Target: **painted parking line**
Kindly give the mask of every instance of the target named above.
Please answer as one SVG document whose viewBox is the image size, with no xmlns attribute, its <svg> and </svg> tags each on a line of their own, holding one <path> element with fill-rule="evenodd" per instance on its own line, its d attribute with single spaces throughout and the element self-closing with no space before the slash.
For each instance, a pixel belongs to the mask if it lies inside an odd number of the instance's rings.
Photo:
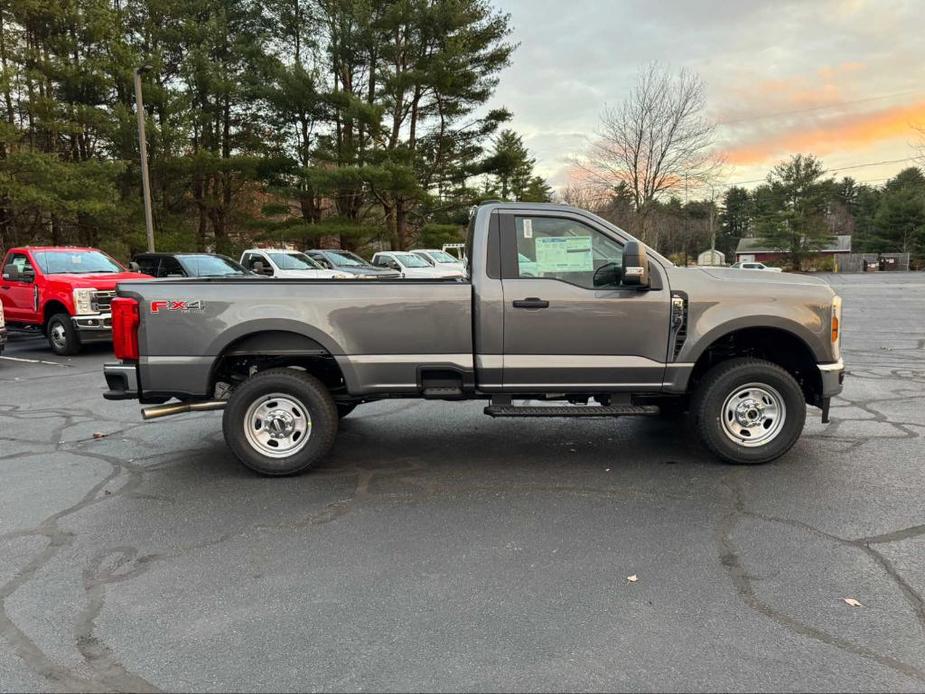
<svg viewBox="0 0 925 694">
<path fill-rule="evenodd" d="M 61 366 L 65 367 L 69 365 L 62 363 L 59 362 L 35 359 L 22 358 L 6 356 L 0 356 L 0 359 L 13 361 L 26 363 L 30 363 Z"/>
</svg>

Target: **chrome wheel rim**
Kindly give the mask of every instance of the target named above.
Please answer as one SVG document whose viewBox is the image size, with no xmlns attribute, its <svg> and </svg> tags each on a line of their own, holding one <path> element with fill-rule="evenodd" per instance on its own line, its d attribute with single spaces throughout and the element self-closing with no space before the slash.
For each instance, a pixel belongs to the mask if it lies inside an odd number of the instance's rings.
<svg viewBox="0 0 925 694">
<path fill-rule="evenodd" d="M 261 454 L 273 458 L 283 458 L 293 455 L 304 447 L 310 438 L 312 425 L 311 418 L 308 410 L 302 402 L 290 395 L 273 393 L 261 397 L 252 403 L 245 414 L 244 427 L 246 437 L 250 445 Z"/>
<path fill-rule="evenodd" d="M 54 346 L 60 349 L 64 349 L 67 344 L 67 339 L 65 326 L 60 323 L 60 321 L 56 321 L 50 328 L 50 336 Z"/>
<path fill-rule="evenodd" d="M 766 384 L 750 383 L 735 388 L 726 398 L 722 410 L 722 426 L 724 434 L 732 441 L 738 445 L 749 448 L 758 447 L 768 444 L 778 436 L 786 420 L 786 408 L 783 397 L 776 389 Z"/>
</svg>

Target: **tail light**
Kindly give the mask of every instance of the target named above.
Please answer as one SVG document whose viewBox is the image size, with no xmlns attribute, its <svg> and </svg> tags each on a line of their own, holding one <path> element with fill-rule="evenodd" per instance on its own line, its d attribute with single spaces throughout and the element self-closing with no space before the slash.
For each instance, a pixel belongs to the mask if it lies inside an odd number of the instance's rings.
<svg viewBox="0 0 925 694">
<path fill-rule="evenodd" d="M 111 310 L 113 337 L 113 350 L 116 358 L 122 360 L 137 360 L 139 356 L 139 349 L 137 331 L 139 324 L 139 308 L 138 303 L 135 299 L 123 297 L 114 297 L 111 303 Z"/>
</svg>

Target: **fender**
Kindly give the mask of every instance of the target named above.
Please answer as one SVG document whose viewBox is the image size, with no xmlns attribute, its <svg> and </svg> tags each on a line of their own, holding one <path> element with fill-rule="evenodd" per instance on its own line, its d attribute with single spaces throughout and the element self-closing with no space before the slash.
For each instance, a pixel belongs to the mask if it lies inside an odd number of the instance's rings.
<svg viewBox="0 0 925 694">
<path fill-rule="evenodd" d="M 718 340 L 731 333 L 747 328 L 768 328 L 779 329 L 792 335 L 801 341 L 817 361 L 821 363 L 829 360 L 825 348 L 818 334 L 813 333 L 803 323 L 780 316 L 772 315 L 748 315 L 725 321 L 709 327 L 704 331 L 704 321 L 698 321 L 694 331 L 689 330 L 688 338 L 678 357 L 677 362 L 694 364 L 706 350 Z"/>
<path fill-rule="evenodd" d="M 318 345 L 332 356 L 344 355 L 344 349 L 329 335 L 315 327 L 299 321 L 286 319 L 274 318 L 271 319 L 257 319 L 234 325 L 214 339 L 208 346 L 207 354 L 218 356 L 224 352 L 233 343 L 243 338 L 256 337 L 258 333 L 278 332 L 293 333 L 303 337 Z"/>
</svg>

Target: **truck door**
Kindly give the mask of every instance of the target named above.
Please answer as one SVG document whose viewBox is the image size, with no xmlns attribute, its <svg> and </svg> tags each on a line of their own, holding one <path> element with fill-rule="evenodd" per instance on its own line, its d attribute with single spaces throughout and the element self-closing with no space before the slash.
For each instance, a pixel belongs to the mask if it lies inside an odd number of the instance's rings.
<svg viewBox="0 0 925 694">
<path fill-rule="evenodd" d="M 569 212 L 523 213 L 505 211 L 501 214 L 502 278 L 504 311 L 502 380 L 505 391 L 573 391 L 600 388 L 607 391 L 660 389 L 663 380 L 669 333 L 669 290 L 658 263 L 651 262 L 651 275 L 655 285 L 664 289 L 643 289 L 621 285 L 624 240 L 607 228 L 595 226 L 591 220 Z"/>
<path fill-rule="evenodd" d="M 0 301 L 2 301 L 6 320 L 10 322 L 19 322 L 34 323 L 40 321 L 37 311 L 37 296 L 35 280 L 35 270 L 31 260 L 26 253 L 14 252 L 9 254 L 5 260 L 0 281 Z M 18 279 L 6 272 L 8 264 L 14 266 L 16 270 Z"/>
</svg>

